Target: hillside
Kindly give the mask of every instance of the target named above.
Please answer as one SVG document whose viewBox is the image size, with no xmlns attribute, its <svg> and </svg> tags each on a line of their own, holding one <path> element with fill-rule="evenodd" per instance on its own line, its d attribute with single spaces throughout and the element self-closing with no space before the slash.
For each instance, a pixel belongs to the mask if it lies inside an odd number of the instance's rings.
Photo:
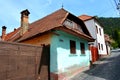
<svg viewBox="0 0 120 80">
<path fill-rule="evenodd" d="M 112 35 L 114 31 L 114 30 L 118 29 L 116 30 L 120 30 L 120 18 L 107 18 L 101 17 L 97 19 L 104 25 L 104 32 L 110 35 Z"/>
<path fill-rule="evenodd" d="M 102 17 L 97 19 L 104 25 L 104 29 L 105 33 L 109 34 L 112 38 L 112 40 L 113 38 L 115 42 L 112 44 L 113 48 L 118 48 L 119 47 L 120 49 L 120 18 L 104 18 Z"/>
</svg>

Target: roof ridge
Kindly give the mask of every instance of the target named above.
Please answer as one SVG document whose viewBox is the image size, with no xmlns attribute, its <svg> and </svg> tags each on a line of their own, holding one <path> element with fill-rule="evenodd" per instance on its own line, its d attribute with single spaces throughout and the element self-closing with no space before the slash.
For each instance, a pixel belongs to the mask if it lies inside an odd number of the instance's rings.
<svg viewBox="0 0 120 80">
<path fill-rule="evenodd" d="M 92 16 L 85 14 L 83 14 L 77 17 L 81 18 L 80 19 L 84 21 L 89 20 L 94 18 L 94 16 Z"/>
<path fill-rule="evenodd" d="M 93 17 L 93 16 L 85 14 L 83 14 L 79 16 L 88 16 Z"/>
<path fill-rule="evenodd" d="M 33 23 L 37 22 L 49 16 L 54 14 L 59 11 L 62 10 L 68 13 L 70 13 L 68 11 L 62 8 L 60 9 L 59 9 L 50 13 L 51 14 L 46 15 L 43 17 L 37 20 L 36 20 L 29 24 L 29 25 Z"/>
</svg>

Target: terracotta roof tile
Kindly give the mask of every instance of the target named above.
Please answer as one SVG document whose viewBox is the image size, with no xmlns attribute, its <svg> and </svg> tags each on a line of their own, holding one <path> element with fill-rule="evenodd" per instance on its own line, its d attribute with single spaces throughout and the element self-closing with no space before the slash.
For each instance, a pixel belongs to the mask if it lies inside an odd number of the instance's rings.
<svg viewBox="0 0 120 80">
<path fill-rule="evenodd" d="M 99 26 L 100 24 L 102 28 L 103 27 L 105 26 L 94 16 L 84 15 L 82 15 L 77 18 L 79 18 L 85 22 L 86 21 L 93 19 L 99 23 Z"/>
<path fill-rule="evenodd" d="M 33 23 L 29 25 L 29 31 L 28 32 L 23 35 L 25 36 L 22 36 L 20 40 L 23 40 L 27 38 L 31 37 L 40 33 L 42 33 L 49 30 L 53 29 L 53 28 L 61 26 L 61 22 L 64 17 L 65 17 L 67 13 L 68 12 L 63 9 L 61 9 L 57 11 L 39 20 L 34 22 Z"/>
<path fill-rule="evenodd" d="M 29 30 L 24 34 L 22 35 L 24 36 L 20 36 L 20 32 L 19 34 L 20 30 L 20 29 L 19 27 L 16 31 L 10 32 L 12 33 L 7 34 L 6 39 L 8 41 L 21 41 L 32 37 L 38 34 L 51 30 L 58 27 L 63 26 L 62 23 L 64 20 L 65 18 L 66 20 L 67 15 L 71 14 L 70 13 L 63 9 L 60 9 L 55 12 L 45 17 L 30 24 L 29 25 Z M 88 39 L 93 39 L 91 37 L 86 34 L 80 33 L 78 34 L 82 35 L 81 34 L 85 37 L 90 38 Z M 78 33 L 77 31 L 76 33 Z"/>
<path fill-rule="evenodd" d="M 89 16 L 84 14 L 84 15 L 79 16 L 80 19 L 84 21 L 89 20 L 95 17 L 91 16 Z"/>
<path fill-rule="evenodd" d="M 14 31 L 7 34 L 6 33 L 5 41 L 12 41 L 14 37 L 17 37 L 15 36 L 19 34 L 18 33 L 20 29 L 19 27 L 18 29 L 14 30 Z"/>
<path fill-rule="evenodd" d="M 21 28 L 19 28 L 12 32 L 7 34 L 5 40 L 8 41 L 14 41 L 19 38 L 20 38 L 19 41 L 27 38 L 31 37 L 40 33 L 42 33 L 46 31 L 51 30 L 53 28 L 60 26 L 61 24 L 62 19 L 65 18 L 65 17 L 68 12 L 63 9 L 61 9 L 45 17 L 30 24 L 29 25 L 29 31 L 27 32 L 21 37 L 19 33 L 20 29 Z"/>
</svg>

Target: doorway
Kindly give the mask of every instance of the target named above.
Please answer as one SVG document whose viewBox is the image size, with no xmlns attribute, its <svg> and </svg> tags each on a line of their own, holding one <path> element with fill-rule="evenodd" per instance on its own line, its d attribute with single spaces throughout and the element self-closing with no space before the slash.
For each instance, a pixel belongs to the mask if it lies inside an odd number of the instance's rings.
<svg viewBox="0 0 120 80">
<path fill-rule="evenodd" d="M 43 46 L 43 48 L 40 62 L 38 74 L 40 75 L 40 80 L 50 80 L 50 45 L 46 45 L 48 46 Z"/>
</svg>

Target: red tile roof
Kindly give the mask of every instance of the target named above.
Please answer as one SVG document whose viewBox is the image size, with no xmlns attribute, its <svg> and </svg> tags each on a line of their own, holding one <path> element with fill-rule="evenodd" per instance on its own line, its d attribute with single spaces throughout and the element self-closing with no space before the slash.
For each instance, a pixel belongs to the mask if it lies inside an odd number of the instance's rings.
<svg viewBox="0 0 120 80">
<path fill-rule="evenodd" d="M 29 25 L 29 29 L 24 35 L 23 33 L 23 37 L 22 35 L 21 37 L 19 33 L 20 29 L 19 27 L 16 31 L 10 32 L 12 33 L 7 34 L 6 39 L 8 41 L 17 41 L 15 40 L 20 41 L 21 41 L 32 37 L 37 35 L 41 33 L 43 33 L 47 31 L 51 30 L 55 28 L 63 26 L 62 24 L 63 22 L 70 13 L 62 8 L 63 9 L 60 9 L 53 13 L 41 19 L 30 24 Z M 89 34 L 88 35 L 86 34 L 81 33 L 80 35 L 83 34 L 81 35 L 85 37 L 89 40 L 93 40 Z"/>
<path fill-rule="evenodd" d="M 20 29 L 19 27 L 18 29 L 14 30 L 14 31 L 7 34 L 5 38 L 6 41 L 12 41 L 18 38 L 15 38 L 17 37 Z M 20 35 L 19 34 L 19 36 L 20 36 Z M 17 35 L 17 36 L 16 36 L 16 35 Z"/>
<path fill-rule="evenodd" d="M 84 22 L 89 20 L 93 19 L 98 22 L 101 26 L 102 27 L 104 27 L 100 21 L 94 16 L 84 15 L 86 14 L 79 16 L 78 18 L 84 21 Z"/>
<path fill-rule="evenodd" d="M 61 22 L 65 17 L 67 13 L 68 12 L 63 9 L 61 9 L 57 11 L 39 20 L 34 22 L 33 23 L 29 25 L 29 30 L 23 37 L 22 36 L 20 40 L 23 40 L 27 38 L 31 37 L 40 33 L 42 33 L 46 31 L 48 31 L 56 27 L 58 27 L 62 25 Z"/>
<path fill-rule="evenodd" d="M 84 14 L 84 15 L 79 16 L 80 19 L 84 21 L 89 20 L 95 17 L 91 16 L 89 16 Z"/>
</svg>

